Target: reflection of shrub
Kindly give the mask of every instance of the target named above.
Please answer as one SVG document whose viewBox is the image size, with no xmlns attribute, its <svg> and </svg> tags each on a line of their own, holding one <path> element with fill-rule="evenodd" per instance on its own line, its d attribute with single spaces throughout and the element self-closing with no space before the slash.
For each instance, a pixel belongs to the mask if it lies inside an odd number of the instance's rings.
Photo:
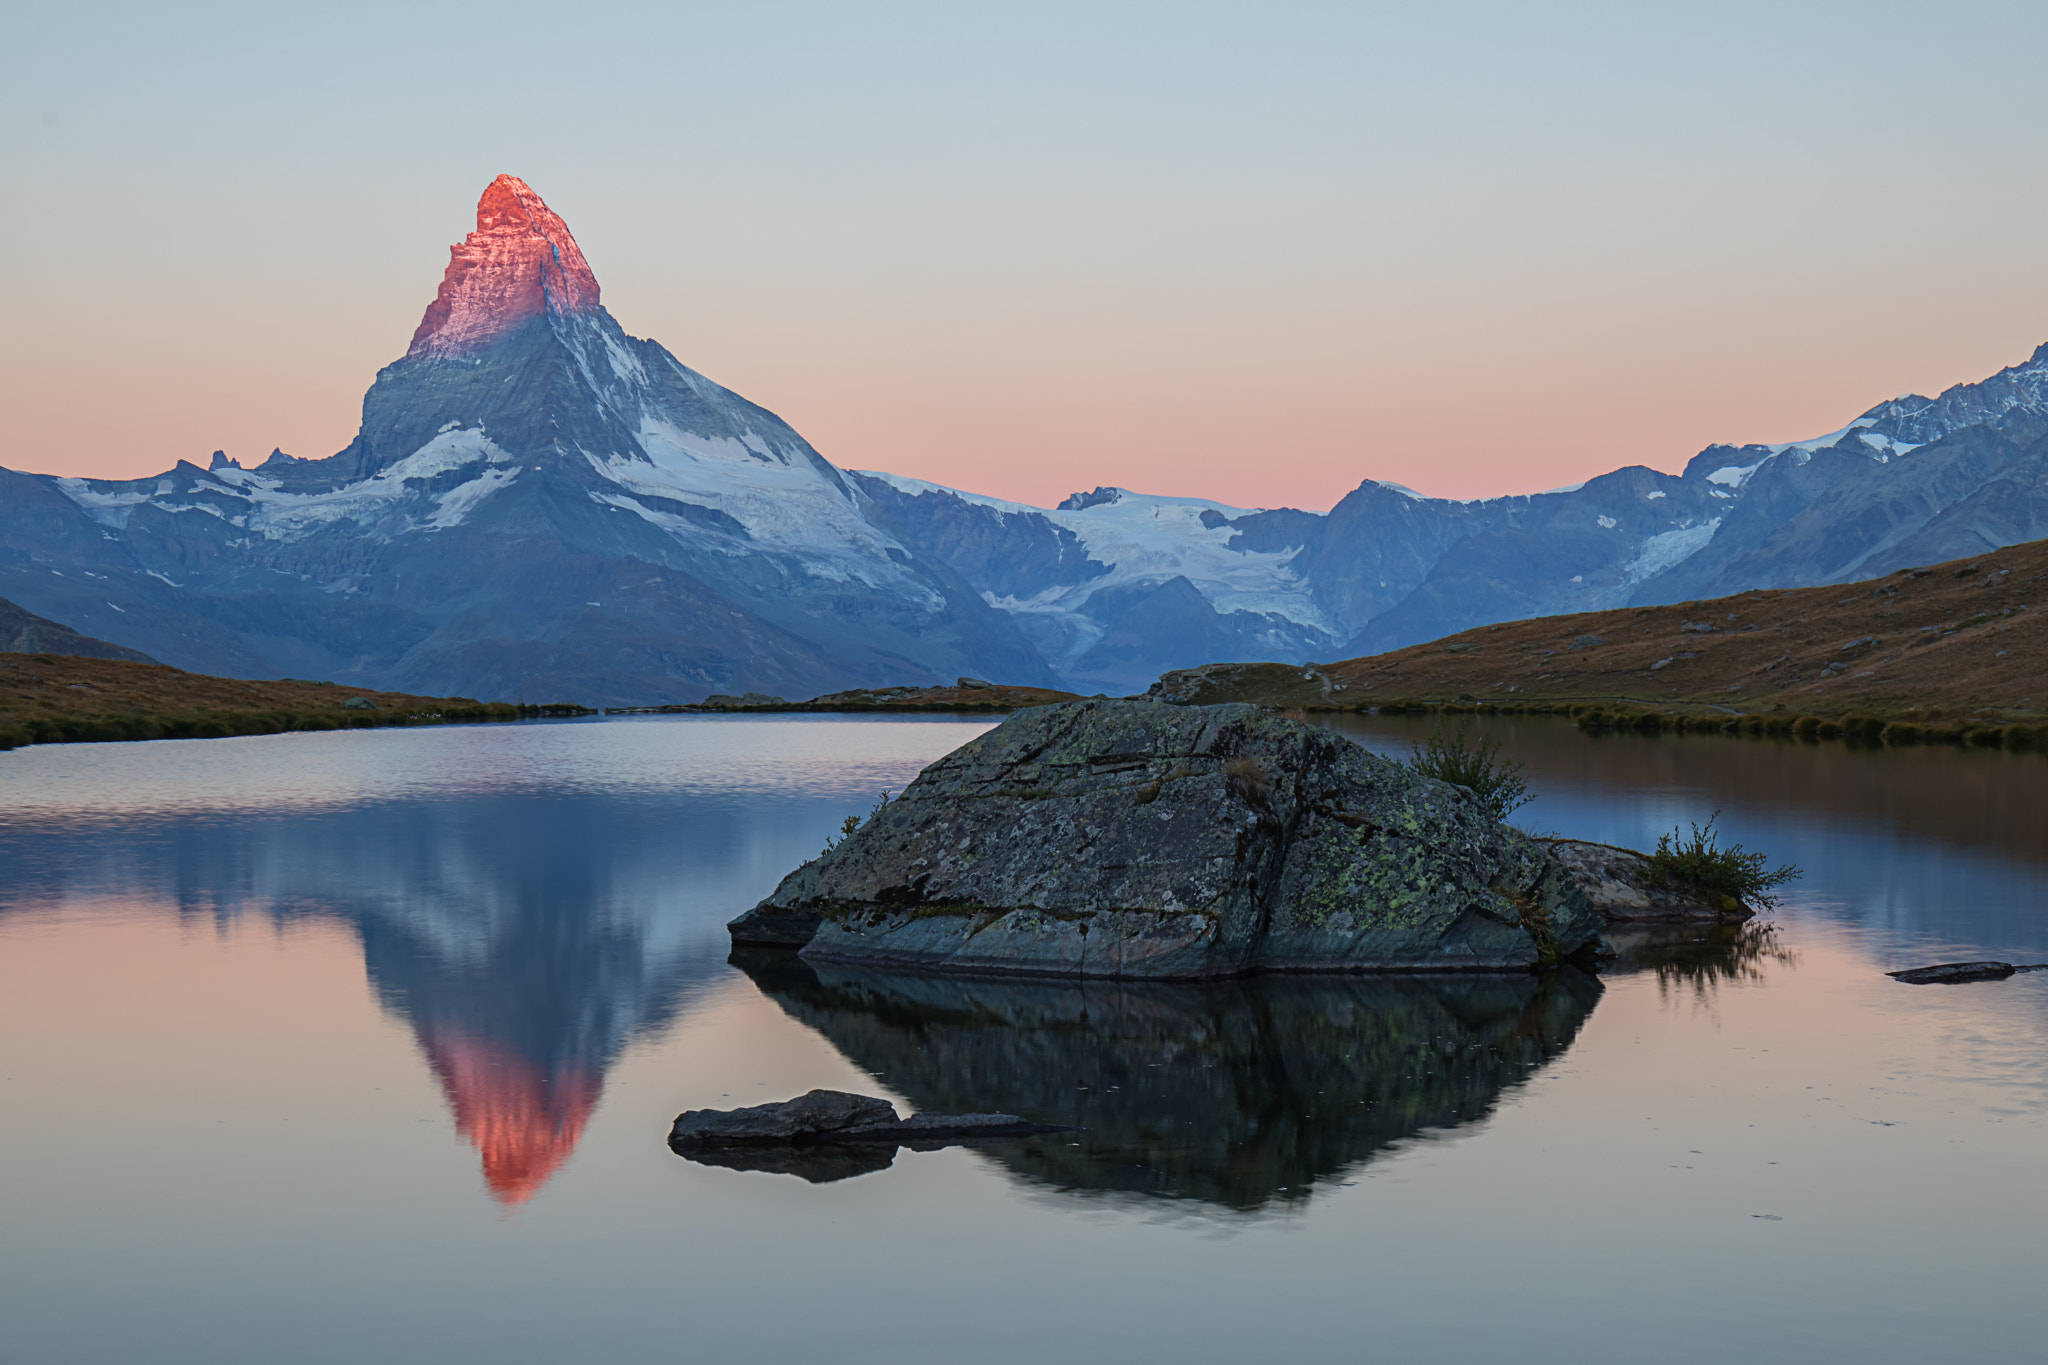
<svg viewBox="0 0 2048 1365">
<path fill-rule="evenodd" d="M 1720 848 L 1713 828 L 1718 812 L 1703 826 L 1694 821 L 1690 839 L 1682 838 L 1677 830 L 1660 836 L 1656 850 L 1649 857 L 1647 880 L 1655 887 L 1692 889 L 1707 895 L 1710 899 L 1723 897 L 1763 908 L 1775 907 L 1778 899 L 1769 890 L 1801 877 L 1801 869 L 1788 864 L 1766 871 L 1766 854 L 1748 851 L 1738 844 Z"/>
<path fill-rule="evenodd" d="M 1452 735 L 1439 730 L 1409 756 L 1406 765 L 1419 774 L 1468 789 L 1476 795 L 1492 819 L 1500 820 L 1534 798 L 1525 785 L 1522 763 L 1498 759 L 1499 741 L 1484 739 L 1470 740 L 1463 725 Z"/>
</svg>

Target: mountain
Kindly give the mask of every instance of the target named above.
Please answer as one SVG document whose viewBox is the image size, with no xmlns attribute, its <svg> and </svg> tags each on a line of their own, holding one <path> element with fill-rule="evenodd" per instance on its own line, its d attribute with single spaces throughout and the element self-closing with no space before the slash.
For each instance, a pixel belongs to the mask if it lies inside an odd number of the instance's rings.
<svg viewBox="0 0 2048 1365">
<path fill-rule="evenodd" d="M 1043 509 L 879 472 L 838 470 L 783 421 L 618 327 L 568 226 L 522 181 L 502 175 L 487 188 L 405 355 L 376 375 L 352 444 L 326 460 L 273 455 L 253 470 L 220 456 L 136 481 L 0 473 L 0 594 L 186 670 L 245 677 L 299 675 L 385 689 L 506 699 L 664 703 L 753 690 L 797 698 L 850 688 L 945 683 L 962 674 L 1081 691 L 1138 691 L 1163 672 L 1223 659 L 1310 660 L 1380 652 L 1491 623 L 1860 578 L 2048 535 L 2048 347 L 1986 381 L 1879 403 L 1834 433 L 1793 444 L 1708 447 L 1677 476 L 1635 465 L 1550 493 L 1464 501 L 1433 498 L 1368 478 L 1326 514 L 1098 488 Z"/>
<path fill-rule="evenodd" d="M 948 681 L 965 672 L 1042 685 L 1056 680 L 1018 628 L 941 563 L 912 551 L 876 524 L 864 494 L 779 418 L 685 367 L 657 343 L 628 337 L 601 304 L 599 285 L 565 225 L 524 182 L 502 175 L 488 187 L 405 356 L 381 371 L 365 397 L 358 437 L 335 457 L 304 461 L 278 452 L 252 470 L 216 454 L 208 469 L 182 461 L 160 477 L 118 481 L 0 473 L 0 588 L 35 611 L 50 611 L 187 669 L 240 676 L 313 676 L 393 689 L 533 700 L 690 701 L 716 691 L 805 695 L 828 688 Z"/>
<path fill-rule="evenodd" d="M 883 474 L 857 475 L 899 538 L 947 564 L 1017 621 L 1071 686 L 1125 690 L 1147 675 L 1221 659 L 1310 660 L 1379 653 L 1496 622 L 1691 600 L 1755 589 L 1844 582 L 2048 536 L 2048 345 L 2023 363 L 1931 399 L 1910 394 L 1875 406 L 1838 431 L 1802 443 L 1708 447 L 1677 476 L 1634 465 L 1551 493 L 1467 501 L 1427 498 L 1396 485 L 1368 479 L 1325 515 L 1289 509 L 1245 511 L 1202 500 L 1148 497 L 1103 487 L 1042 510 Z"/>
<path fill-rule="evenodd" d="M 0 597 L 0 652 L 37 653 L 150 663 L 156 662 L 140 652 L 83 635 L 68 627 L 26 611 L 10 601 Z"/>
</svg>

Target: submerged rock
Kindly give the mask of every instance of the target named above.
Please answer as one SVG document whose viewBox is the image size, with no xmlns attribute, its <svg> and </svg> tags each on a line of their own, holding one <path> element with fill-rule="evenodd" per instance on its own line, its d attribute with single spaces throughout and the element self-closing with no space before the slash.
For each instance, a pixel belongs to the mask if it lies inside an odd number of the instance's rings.
<svg viewBox="0 0 2048 1365">
<path fill-rule="evenodd" d="M 899 1145 L 927 1151 L 964 1142 L 1029 1136 L 1065 1130 L 1001 1113 L 920 1113 L 903 1121 L 886 1099 L 818 1089 L 788 1101 L 728 1110 L 695 1110 L 682 1112 L 673 1123 L 668 1143 L 673 1150 L 703 1164 L 793 1174 L 818 1184 L 888 1168 Z"/>
<path fill-rule="evenodd" d="M 1641 853 L 1619 847 L 1584 841 L 1554 838 L 1541 840 L 1572 876 L 1600 915 L 1610 923 L 1740 922 L 1752 918 L 1755 912 L 1739 900 L 1684 887 L 1659 886 L 1652 883 L 1649 859 Z"/>
<path fill-rule="evenodd" d="M 2019 972 L 2048 970 L 2048 964 L 2017 965 L 1996 961 L 1978 961 L 1932 965 L 1920 968 L 1889 972 L 1885 974 L 1905 984 L 1954 984 L 2005 979 Z"/>
<path fill-rule="evenodd" d="M 843 843 L 789 875 L 764 902 L 731 923 L 735 943 L 800 946 L 807 960 L 955 970 L 1173 979 L 1223 977 L 1254 970 L 1493 970 L 1535 967 L 1593 943 L 1603 923 L 1567 872 L 1540 842 L 1491 818 L 1470 791 L 1420 776 L 1337 735 L 1242 704 L 1190 708 L 1147 701 L 1086 700 L 1027 710 L 936 762 Z"/>
<path fill-rule="evenodd" d="M 687 1110 L 675 1119 L 670 1136 L 671 1146 L 771 1144 L 846 1138 L 883 1128 L 893 1128 L 900 1122 L 893 1107 L 887 1100 L 818 1088 L 789 1101 L 727 1110 Z"/>
</svg>

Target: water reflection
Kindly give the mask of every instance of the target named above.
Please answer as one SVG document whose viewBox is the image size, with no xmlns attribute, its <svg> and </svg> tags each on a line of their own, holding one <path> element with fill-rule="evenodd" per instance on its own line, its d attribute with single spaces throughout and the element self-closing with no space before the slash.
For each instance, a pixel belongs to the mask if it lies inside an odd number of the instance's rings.
<svg viewBox="0 0 2048 1365">
<path fill-rule="evenodd" d="M 1795 910 L 1823 914 L 1864 933 L 1884 966 L 1910 966 L 1944 958 L 2039 959 L 2048 949 L 2048 812 L 2048 756 L 1932 747 L 1898 750 L 1697 735 L 1582 734 L 1569 721 L 1540 717 L 1490 717 L 1471 722 L 1502 745 L 1502 755 L 1524 763 L 1535 802 L 1514 817 L 1522 827 L 1639 848 L 1651 848 L 1659 834 L 1719 810 L 1721 836 L 1806 869 L 1785 900 Z M 1399 755 L 1443 723 L 1434 718 L 1316 715 L 1312 719 L 1381 752 Z"/>
<path fill-rule="evenodd" d="M 1029 1183 L 1072 1192 L 1118 1192 L 1250 1210 L 1306 1198 L 1316 1182 L 1341 1174 L 1384 1148 L 1425 1131 L 1455 1128 L 1486 1116 L 1504 1094 L 1566 1049 L 1602 994 L 1598 979 L 1569 969 L 1548 976 L 1268 977 L 1204 984 L 982 979 L 812 967 L 789 953 L 753 952 L 732 959 L 767 995 L 922 1111 L 1009 1113 L 1082 1131 L 987 1147 L 992 1157 Z"/>
<path fill-rule="evenodd" d="M 1763 981 L 1770 967 L 1790 967 L 1797 963 L 1797 954 L 1782 943 L 1777 923 L 1754 920 L 1742 923 L 1687 926 L 1653 925 L 1620 925 L 1609 928 L 1604 941 L 1614 956 L 1602 965 L 1604 977 L 1647 971 L 1655 976 L 1660 992 L 1667 1000 L 1682 994 L 1701 1002 L 1711 1001 L 1722 985 Z"/>
<path fill-rule="evenodd" d="M 788 856 L 761 841 L 744 803 L 680 809 L 634 801 L 533 796 L 457 801 L 403 801 L 257 820 L 173 817 L 124 840 L 71 840 L 43 846 L 34 883 L 15 882 L 4 897 L 18 914 L 85 895 L 174 907 L 181 916 L 227 927 L 246 917 L 340 920 L 359 937 L 367 980 L 382 1009 L 408 1025 L 445 1094 L 458 1132 L 479 1150 L 487 1190 L 508 1205 L 527 1201 L 570 1156 L 601 1094 L 605 1073 L 633 1040 L 663 1033 L 692 995 L 725 973 L 717 917 L 752 890 L 749 864 Z"/>
<path fill-rule="evenodd" d="M 0 917 L 89 904 L 136 904 L 227 927 L 245 918 L 337 920 L 352 927 L 375 1000 L 412 1032 L 495 1199 L 527 1201 L 569 1160 L 624 1050 L 666 1031 L 695 997 L 729 978 L 724 921 L 816 849 L 841 818 L 984 727 L 976 725 L 755 721 L 310 737 L 17 752 L 0 768 Z M 975 980 L 822 972 L 782 955 L 741 963 L 760 990 L 921 1109 L 998 1110 L 1086 1129 L 1081 1136 L 990 1149 L 1019 1178 L 1048 1189 L 1155 1196 L 1242 1210 L 1290 1200 L 1413 1134 L 1471 1123 L 1569 1044 L 1601 993 L 1591 978 L 1273 979 L 1205 986 Z M 1971 957 L 2034 961 L 2048 954 L 2048 760 L 1943 751 L 1874 754 L 1697 737 L 1587 739 L 1555 721 L 1495 723 L 1540 795 L 1530 824 L 1641 847 L 1661 828 L 1720 807 L 1730 834 L 1809 869 L 1791 908 L 1862 921 L 1878 968 Z M 1652 971 L 1668 996 L 1701 998 L 1787 959 L 1766 925 L 1682 934 L 1615 936 L 1615 971 Z M 1429 723 L 1347 717 L 1331 723 L 1378 747 L 1400 749 Z"/>
<path fill-rule="evenodd" d="M 400 735 L 380 766 L 358 735 L 308 765 L 303 737 L 197 745 L 81 746 L 90 752 L 26 751 L 0 821 L 0 916 L 30 916 L 85 905 L 143 906 L 228 930 L 245 919 L 343 921 L 360 940 L 367 982 L 381 1008 L 408 1026 L 446 1097 L 457 1131 L 478 1150 L 487 1191 L 507 1205 L 528 1201 L 571 1156 L 602 1094 L 606 1073 L 633 1042 L 665 1033 L 689 1001 L 729 975 L 724 920 L 763 894 L 846 814 L 984 726 L 871 727 L 799 764 L 784 751 L 783 790 L 718 788 L 715 780 L 805 738 L 834 734 L 823 727 L 765 737 L 733 727 L 565 727 L 515 736 L 555 757 L 552 786 L 534 779 L 544 764 L 491 731 Z M 225 747 L 240 746 L 250 786 L 285 791 L 290 770 L 345 770 L 321 799 L 283 810 L 251 811 L 241 784 L 216 772 Z M 124 793 L 125 820 L 85 819 L 75 793 L 80 772 Z M 649 775 L 635 787 L 608 791 L 597 779 L 618 761 Z M 159 782 L 116 780 L 124 760 Z"/>
</svg>

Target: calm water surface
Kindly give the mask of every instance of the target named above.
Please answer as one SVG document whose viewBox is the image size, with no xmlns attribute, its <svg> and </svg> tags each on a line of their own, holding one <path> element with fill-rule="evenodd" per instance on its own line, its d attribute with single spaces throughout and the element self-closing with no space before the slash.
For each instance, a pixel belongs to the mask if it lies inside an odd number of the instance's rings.
<svg viewBox="0 0 2048 1365">
<path fill-rule="evenodd" d="M 1703 942 L 1633 942 L 1599 978 L 1271 979 L 1201 987 L 978 981 L 811 969 L 778 954 L 730 962 L 723 926 L 855 814 L 987 722 L 639 717 L 635 720 L 27 749 L 0 760 L 0 1362 L 723 1361 L 1233 1361 L 1289 1356 L 1396 1361 L 2037 1361 L 2048 1321 L 2038 1283 L 2048 1244 L 2048 972 L 1964 988 L 1899 987 L 1884 969 L 1968 957 L 2048 961 L 2048 761 L 1980 752 L 1877 753 L 1709 738 L 1597 738 L 1540 720 L 1494 726 L 1539 793 L 1525 827 L 1635 845 L 1718 809 L 1727 835 L 1808 870 L 1770 926 Z M 906 1110 L 1000 1109 L 1084 1126 L 1076 1135 L 768 1173 L 683 1161 L 662 1140 L 679 1109 L 777 1100 L 819 1085 L 887 1094 Z M 1397 754 L 1425 727 L 1361 717 L 1339 728 Z"/>
</svg>

